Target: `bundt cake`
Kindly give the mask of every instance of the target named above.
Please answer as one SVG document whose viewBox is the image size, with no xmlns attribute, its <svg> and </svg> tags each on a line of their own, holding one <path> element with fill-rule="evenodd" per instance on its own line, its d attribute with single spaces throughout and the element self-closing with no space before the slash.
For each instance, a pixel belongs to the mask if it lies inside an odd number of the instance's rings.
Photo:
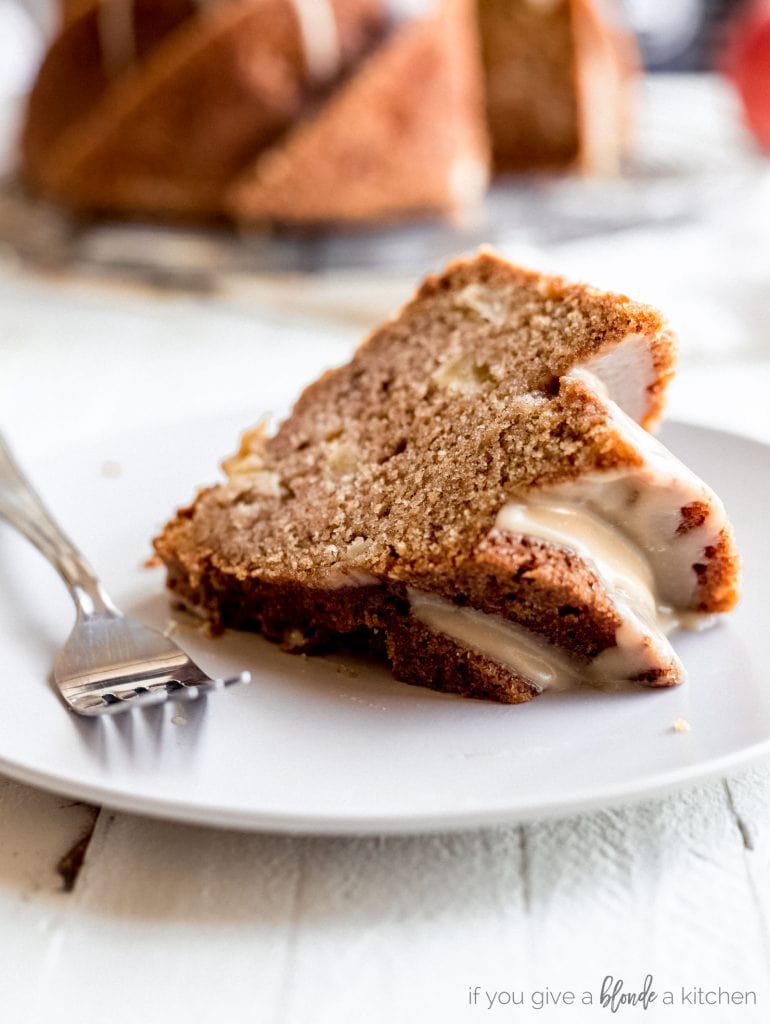
<svg viewBox="0 0 770 1024">
<path fill-rule="evenodd" d="M 490 139 L 495 170 L 504 171 L 573 166 L 598 174 L 616 171 L 627 133 L 631 44 L 589 0 L 425 0 L 421 15 L 405 18 L 389 0 L 67 0 L 59 32 L 51 44 L 30 95 L 21 144 L 22 175 L 32 191 L 72 210 L 174 220 L 228 218 L 243 223 L 369 221 L 421 214 L 460 215 L 479 202 L 488 180 Z"/>
<path fill-rule="evenodd" d="M 544 690 L 584 682 L 610 687 L 630 682 L 665 687 L 683 679 L 683 668 L 665 634 L 732 609 L 737 599 L 738 560 L 729 523 L 719 498 L 648 433 L 659 420 L 675 357 L 673 336 L 657 311 L 625 298 L 512 266 L 488 250 L 428 278 L 398 316 L 374 331 L 345 366 L 328 372 L 303 392 L 290 415 L 271 436 L 261 427 L 246 434 L 237 454 L 224 463 L 228 481 L 201 491 L 191 506 L 181 509 L 155 541 L 173 595 L 219 626 L 255 630 L 297 652 L 338 645 L 367 646 L 388 659 L 398 679 L 464 695 L 518 704 Z"/>
</svg>

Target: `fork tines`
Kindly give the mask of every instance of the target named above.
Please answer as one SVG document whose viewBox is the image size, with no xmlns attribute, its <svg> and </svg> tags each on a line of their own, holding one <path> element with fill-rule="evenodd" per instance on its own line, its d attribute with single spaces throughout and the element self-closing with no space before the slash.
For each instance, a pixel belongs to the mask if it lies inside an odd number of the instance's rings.
<svg viewBox="0 0 770 1024">
<path fill-rule="evenodd" d="M 88 716 L 97 716 L 125 711 L 127 702 L 133 707 L 145 707 L 162 704 L 168 700 L 177 701 L 194 701 L 208 694 L 238 684 L 248 684 L 251 680 L 251 672 L 245 671 L 238 675 L 224 679 L 206 679 L 187 684 L 176 679 L 156 681 L 147 685 L 136 685 L 130 682 L 123 687 L 111 686 L 109 690 L 98 691 L 88 690 L 80 694 L 67 696 L 68 702 L 77 713 Z"/>
</svg>

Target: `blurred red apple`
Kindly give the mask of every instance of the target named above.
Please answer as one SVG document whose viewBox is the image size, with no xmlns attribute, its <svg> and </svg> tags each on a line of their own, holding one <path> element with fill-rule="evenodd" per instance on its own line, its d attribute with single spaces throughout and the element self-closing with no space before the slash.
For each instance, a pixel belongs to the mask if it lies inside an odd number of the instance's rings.
<svg viewBox="0 0 770 1024">
<path fill-rule="evenodd" d="M 755 0 L 744 7 L 729 30 L 728 41 L 723 60 L 723 68 L 735 83 L 743 103 L 746 121 L 750 129 L 762 147 L 770 153 L 770 0 Z"/>
</svg>

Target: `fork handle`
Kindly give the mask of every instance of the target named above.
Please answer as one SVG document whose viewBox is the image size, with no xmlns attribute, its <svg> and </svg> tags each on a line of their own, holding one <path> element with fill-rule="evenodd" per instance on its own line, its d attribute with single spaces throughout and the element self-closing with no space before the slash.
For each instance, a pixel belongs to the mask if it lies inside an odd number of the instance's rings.
<svg viewBox="0 0 770 1024">
<path fill-rule="evenodd" d="M 58 525 L 19 468 L 0 433 L 0 516 L 30 541 L 46 558 L 66 583 L 80 615 L 85 617 L 97 612 L 120 615 L 86 560 Z"/>
</svg>

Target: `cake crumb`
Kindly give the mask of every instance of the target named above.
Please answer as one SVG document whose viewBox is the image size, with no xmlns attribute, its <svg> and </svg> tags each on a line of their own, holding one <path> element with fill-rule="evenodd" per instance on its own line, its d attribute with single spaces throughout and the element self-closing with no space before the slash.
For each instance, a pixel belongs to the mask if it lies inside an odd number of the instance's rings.
<svg viewBox="0 0 770 1024">
<path fill-rule="evenodd" d="M 299 650 L 307 645 L 307 639 L 305 635 L 300 629 L 295 628 L 289 630 L 284 633 L 281 646 L 285 651 L 290 652 Z"/>
<path fill-rule="evenodd" d="M 352 678 L 358 678 L 359 674 L 358 670 L 351 666 L 343 663 L 335 663 L 335 669 L 337 674 Z"/>
<path fill-rule="evenodd" d="M 142 567 L 146 569 L 152 569 L 161 567 L 162 562 L 160 558 L 157 554 L 153 554 L 146 559 L 142 564 Z"/>
<path fill-rule="evenodd" d="M 113 479 L 121 477 L 123 472 L 121 464 L 115 461 L 108 460 L 102 463 L 101 472 L 104 477 Z"/>
<path fill-rule="evenodd" d="M 187 720 L 183 713 L 183 709 L 179 706 L 177 706 L 173 715 L 170 719 L 171 723 L 177 726 L 183 726 L 187 724 Z"/>
<path fill-rule="evenodd" d="M 691 731 L 691 725 L 689 721 L 682 717 L 677 717 L 672 724 L 671 728 L 674 733 L 687 733 Z"/>
<path fill-rule="evenodd" d="M 215 639 L 224 635 L 225 631 L 224 627 L 217 623 L 207 620 L 197 625 L 197 631 L 207 638 L 210 639 Z"/>
<path fill-rule="evenodd" d="M 179 624 L 174 620 L 169 619 L 165 628 L 163 629 L 162 634 L 164 637 L 169 638 L 177 632 L 179 628 Z"/>
</svg>

